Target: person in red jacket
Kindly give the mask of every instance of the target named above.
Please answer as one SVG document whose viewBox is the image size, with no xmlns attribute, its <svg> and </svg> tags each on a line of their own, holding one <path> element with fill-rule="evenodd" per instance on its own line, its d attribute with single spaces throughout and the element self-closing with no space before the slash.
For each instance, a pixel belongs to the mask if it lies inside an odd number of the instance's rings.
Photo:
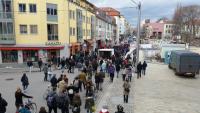
<svg viewBox="0 0 200 113">
<path fill-rule="evenodd" d="M 99 113 L 109 113 L 108 108 L 107 106 L 103 106 L 103 107 Z"/>
</svg>

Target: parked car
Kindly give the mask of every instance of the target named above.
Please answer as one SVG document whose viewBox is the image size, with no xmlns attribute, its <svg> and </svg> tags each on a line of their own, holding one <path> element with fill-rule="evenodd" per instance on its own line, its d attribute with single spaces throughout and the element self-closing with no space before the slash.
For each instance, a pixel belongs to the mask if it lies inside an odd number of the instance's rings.
<svg viewBox="0 0 200 113">
<path fill-rule="evenodd" d="M 197 53 L 192 52 L 185 50 L 177 50 L 175 51 L 171 51 L 171 53 L 169 63 L 169 67 L 170 69 L 174 69 L 176 75 L 193 75 L 191 76 L 195 77 L 195 75 L 199 73 L 200 65 L 200 55 Z"/>
</svg>

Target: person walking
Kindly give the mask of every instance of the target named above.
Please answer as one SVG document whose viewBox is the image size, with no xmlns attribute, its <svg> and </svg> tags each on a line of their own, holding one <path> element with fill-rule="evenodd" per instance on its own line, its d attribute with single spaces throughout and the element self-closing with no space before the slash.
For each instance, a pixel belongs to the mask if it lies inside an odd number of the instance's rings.
<svg viewBox="0 0 200 113">
<path fill-rule="evenodd" d="M 58 93 L 58 95 L 56 99 L 57 105 L 58 108 L 61 109 L 61 113 L 69 113 L 69 98 L 67 94 L 66 94 L 64 90 L 63 91 Z"/>
<path fill-rule="evenodd" d="M 125 74 L 129 77 L 127 78 L 130 83 L 132 79 L 133 69 L 130 65 L 129 68 L 127 70 L 127 74 Z"/>
<path fill-rule="evenodd" d="M 95 77 L 95 82 L 97 91 L 98 90 L 100 90 L 100 82 L 101 78 L 100 74 L 96 72 Z"/>
<path fill-rule="evenodd" d="M 74 82 L 73 80 L 73 84 L 75 88 L 75 92 L 78 93 L 80 89 L 80 85 L 81 87 L 80 82 L 80 81 L 78 77 L 75 77 Z"/>
<path fill-rule="evenodd" d="M 27 78 L 26 73 L 24 73 L 21 79 L 22 84 L 23 88 L 23 90 L 26 90 L 28 87 L 29 83 L 28 76 Z"/>
<path fill-rule="evenodd" d="M 57 86 L 57 81 L 56 74 L 54 74 L 50 81 L 51 82 L 51 86 L 54 88 L 58 87 Z"/>
<path fill-rule="evenodd" d="M 30 61 L 27 61 L 27 66 L 29 67 L 29 71 L 31 75 L 33 64 L 32 60 L 28 60 Z"/>
<path fill-rule="evenodd" d="M 43 63 L 42 59 L 40 58 L 38 62 L 38 66 L 40 70 L 40 73 L 42 71 L 42 67 Z"/>
<path fill-rule="evenodd" d="M 75 113 L 80 113 L 81 109 L 80 111 L 80 108 L 82 104 L 81 98 L 79 94 L 80 93 L 76 93 L 73 98 L 72 105 L 73 105 L 72 112 Z"/>
<path fill-rule="evenodd" d="M 44 106 L 40 107 L 39 113 L 47 113 L 47 112 Z"/>
<path fill-rule="evenodd" d="M 8 104 L 6 100 L 3 98 L 2 97 L 0 92 L 0 113 L 6 113 L 6 108 Z"/>
<path fill-rule="evenodd" d="M 61 61 L 61 67 L 62 73 L 64 73 L 66 62 L 64 56 Z"/>
<path fill-rule="evenodd" d="M 44 81 L 47 81 L 48 73 L 48 65 L 46 63 L 45 66 L 43 68 L 44 73 L 45 77 L 44 75 Z"/>
<path fill-rule="evenodd" d="M 104 81 L 105 75 L 105 74 L 101 68 L 99 74 L 98 72 L 99 76 L 99 80 L 100 78 L 99 83 L 99 88 L 101 92 L 103 89 L 102 85 Z"/>
<path fill-rule="evenodd" d="M 75 86 L 74 88 L 73 83 L 71 83 L 67 88 L 68 95 L 70 102 L 70 107 L 74 105 L 72 105 L 74 94 L 75 96 Z"/>
<path fill-rule="evenodd" d="M 146 74 L 146 70 L 147 64 L 145 60 L 142 65 L 142 72 L 144 76 Z"/>
<path fill-rule="evenodd" d="M 82 84 L 85 90 L 86 77 L 86 73 L 82 70 L 82 71 L 79 75 L 80 84 L 79 85 L 79 90 L 82 91 Z"/>
<path fill-rule="evenodd" d="M 57 113 L 57 104 L 56 100 L 57 96 L 56 89 L 54 86 L 52 89 L 52 91 L 51 91 L 47 94 L 47 98 L 46 98 L 48 109 L 48 113 L 51 113 L 53 109 L 54 113 Z"/>
<path fill-rule="evenodd" d="M 122 70 L 122 80 L 125 81 L 127 69 L 126 70 L 125 65 Z"/>
<path fill-rule="evenodd" d="M 128 79 L 126 79 L 123 85 L 124 93 L 123 91 L 124 95 L 124 103 L 128 103 L 128 98 L 130 90 L 130 85 L 128 81 Z"/>
<path fill-rule="evenodd" d="M 116 66 L 117 77 L 117 79 L 120 71 L 120 64 L 116 64 L 115 68 Z"/>
<path fill-rule="evenodd" d="M 85 108 L 87 111 L 87 113 L 93 113 L 93 111 L 94 113 L 93 108 L 95 104 L 94 100 L 93 95 L 91 92 L 86 98 L 85 103 Z"/>
<path fill-rule="evenodd" d="M 20 111 L 19 110 L 19 107 L 24 105 L 23 102 L 23 97 L 30 98 L 34 98 L 31 96 L 29 96 L 23 93 L 22 92 L 20 88 L 17 88 L 16 92 L 15 93 L 15 100 L 16 112 Z"/>
<path fill-rule="evenodd" d="M 142 65 L 140 61 L 137 66 L 137 79 L 141 78 L 141 75 Z"/>
<path fill-rule="evenodd" d="M 111 62 L 108 68 L 108 72 L 110 75 L 110 81 L 113 82 L 115 70 L 115 68 L 112 64 Z"/>
<path fill-rule="evenodd" d="M 62 82 L 61 80 L 58 84 L 58 92 L 66 91 L 67 85 L 69 84 L 66 83 L 66 79 L 64 78 L 63 77 Z"/>
</svg>

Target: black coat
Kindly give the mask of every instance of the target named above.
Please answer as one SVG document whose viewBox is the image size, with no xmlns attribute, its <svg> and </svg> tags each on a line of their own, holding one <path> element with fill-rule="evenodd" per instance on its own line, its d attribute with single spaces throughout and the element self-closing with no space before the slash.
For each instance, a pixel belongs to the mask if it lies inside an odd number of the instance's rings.
<svg viewBox="0 0 200 113">
<path fill-rule="evenodd" d="M 52 86 L 55 87 L 57 86 L 57 79 L 58 78 L 54 77 L 50 80 Z"/>
<path fill-rule="evenodd" d="M 26 76 L 22 76 L 21 81 L 23 86 L 24 85 L 29 85 L 28 77 Z"/>
<path fill-rule="evenodd" d="M 0 113 L 5 113 L 6 111 L 6 107 L 8 104 L 6 100 L 0 97 Z"/>
<path fill-rule="evenodd" d="M 15 100 L 16 98 L 15 104 L 18 105 L 22 105 L 23 103 L 22 97 L 31 98 L 33 97 L 29 96 L 28 96 L 21 92 L 15 92 Z"/>
<path fill-rule="evenodd" d="M 142 69 L 145 70 L 146 70 L 147 64 L 145 61 L 142 65 Z"/>
<path fill-rule="evenodd" d="M 143 65 L 139 64 L 137 66 L 137 71 L 141 72 L 142 68 L 142 66 Z"/>
</svg>

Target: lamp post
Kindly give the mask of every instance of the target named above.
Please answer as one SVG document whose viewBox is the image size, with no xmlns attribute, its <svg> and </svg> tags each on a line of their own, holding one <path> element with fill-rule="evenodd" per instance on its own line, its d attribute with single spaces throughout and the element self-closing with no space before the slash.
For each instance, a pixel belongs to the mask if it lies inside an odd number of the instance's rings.
<svg viewBox="0 0 200 113">
<path fill-rule="evenodd" d="M 136 47 L 137 47 L 136 50 L 137 48 L 136 53 L 136 64 L 140 63 L 139 62 L 139 56 L 140 42 L 140 30 L 141 16 L 141 2 L 138 3 L 133 0 L 131 0 L 132 2 L 133 3 L 137 5 L 138 13 L 138 19 L 137 32 L 137 40 L 136 40 L 137 42 Z"/>
</svg>

